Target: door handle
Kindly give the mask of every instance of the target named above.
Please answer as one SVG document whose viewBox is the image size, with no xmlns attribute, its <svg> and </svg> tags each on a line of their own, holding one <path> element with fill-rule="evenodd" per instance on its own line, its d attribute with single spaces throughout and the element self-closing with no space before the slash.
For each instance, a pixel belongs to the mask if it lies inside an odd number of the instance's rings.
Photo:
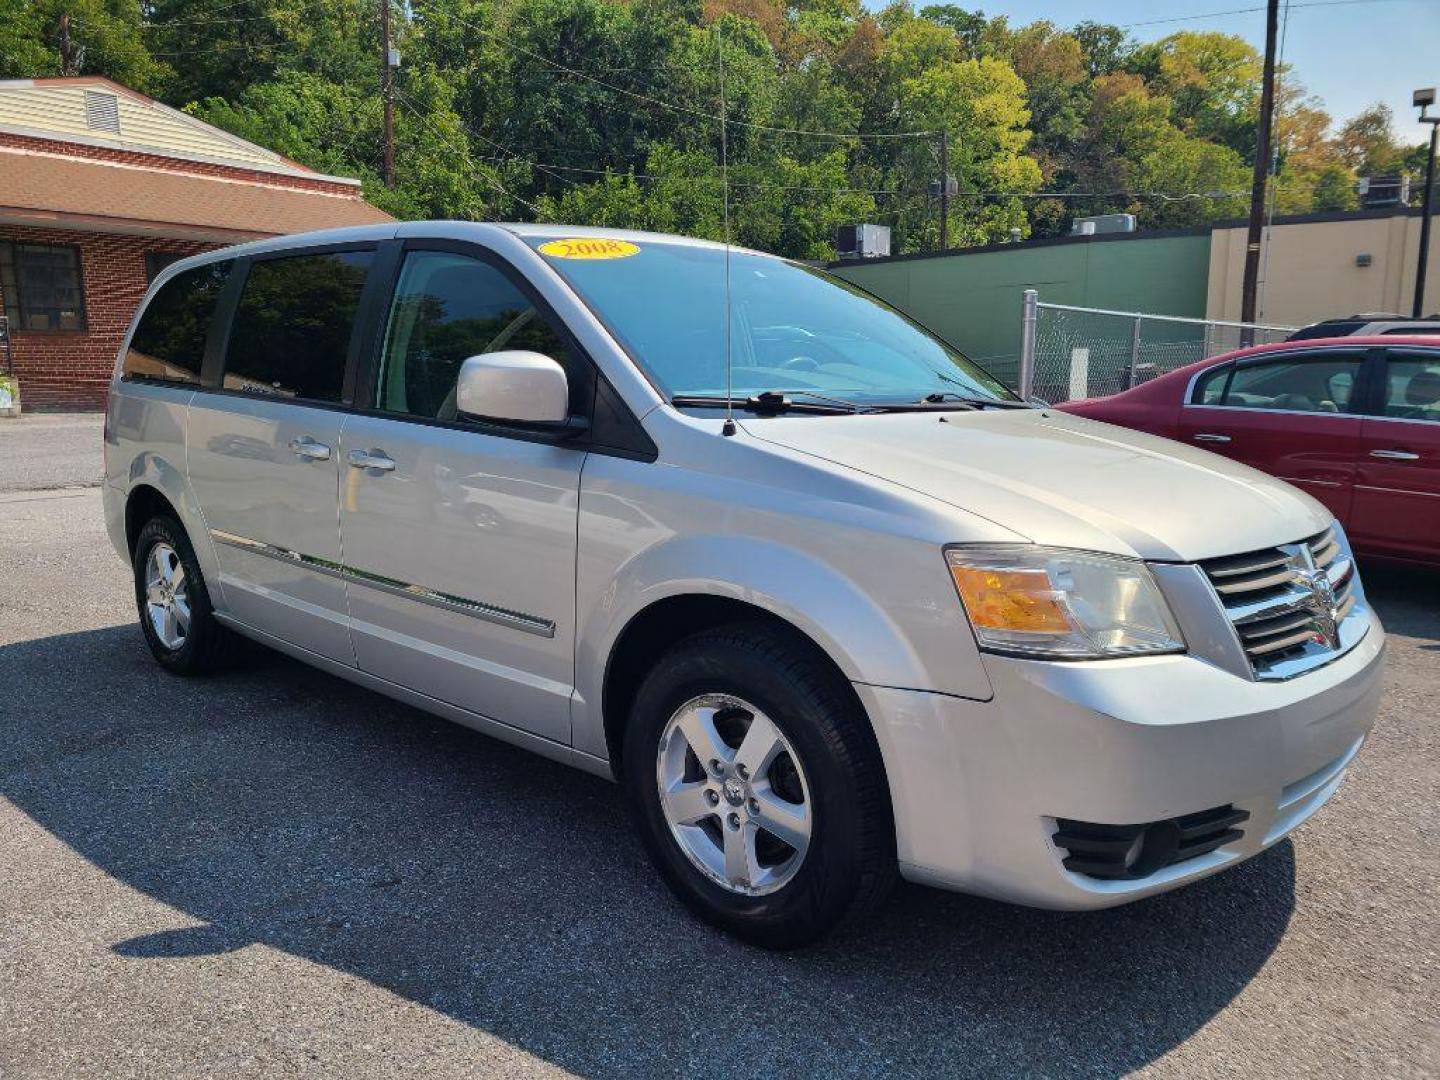
<svg viewBox="0 0 1440 1080">
<path fill-rule="evenodd" d="M 1370 452 L 1372 458 L 1401 461 L 1413 461 L 1418 460 L 1420 455 L 1416 453 L 1402 450 L 1395 450 L 1377 449 Z"/>
<path fill-rule="evenodd" d="M 306 435 L 293 439 L 289 442 L 288 447 L 297 456 L 308 459 L 323 461 L 331 459 L 331 448 Z"/>
<path fill-rule="evenodd" d="M 397 463 L 383 451 L 376 449 L 370 450 L 350 450 L 347 456 L 349 465 L 353 468 L 386 472 L 394 471 Z"/>
<path fill-rule="evenodd" d="M 1194 436 L 1194 440 L 1198 442 L 1225 443 L 1231 442 L 1231 437 L 1227 435 L 1211 433 L 1199 433 Z"/>
</svg>

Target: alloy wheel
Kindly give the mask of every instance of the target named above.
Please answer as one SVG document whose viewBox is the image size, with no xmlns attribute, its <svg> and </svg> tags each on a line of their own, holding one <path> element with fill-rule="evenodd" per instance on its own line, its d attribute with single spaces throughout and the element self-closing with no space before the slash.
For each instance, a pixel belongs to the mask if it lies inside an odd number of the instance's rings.
<svg viewBox="0 0 1440 1080">
<path fill-rule="evenodd" d="M 185 570 L 178 554 L 172 546 L 159 541 L 151 549 L 146 561 L 145 578 L 145 595 L 146 613 L 156 637 L 165 648 L 173 651 L 182 648 L 191 628 L 191 609 Z"/>
<path fill-rule="evenodd" d="M 737 894 L 755 896 L 774 892 L 792 880 L 802 865 L 813 831 L 812 800 L 799 756 L 782 731 L 758 708 L 731 694 L 703 694 L 684 703 L 671 717 L 662 733 L 657 754 L 657 780 L 662 811 L 673 837 L 692 864 L 714 882 Z"/>
</svg>

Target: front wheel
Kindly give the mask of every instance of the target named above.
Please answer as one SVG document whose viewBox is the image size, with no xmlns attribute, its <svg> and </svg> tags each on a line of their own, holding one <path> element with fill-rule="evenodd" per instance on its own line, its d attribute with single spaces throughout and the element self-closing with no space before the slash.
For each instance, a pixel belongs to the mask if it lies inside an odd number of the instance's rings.
<svg viewBox="0 0 1440 1080">
<path fill-rule="evenodd" d="M 894 836 L 887 783 L 872 732 L 848 685 L 811 647 L 764 624 L 740 624 L 696 635 L 678 644 L 655 665 L 636 696 L 623 753 L 624 781 L 647 848 L 666 882 L 699 916 L 757 945 L 791 949 L 810 943 L 842 923 L 858 923 L 882 901 L 895 876 Z"/>
</svg>

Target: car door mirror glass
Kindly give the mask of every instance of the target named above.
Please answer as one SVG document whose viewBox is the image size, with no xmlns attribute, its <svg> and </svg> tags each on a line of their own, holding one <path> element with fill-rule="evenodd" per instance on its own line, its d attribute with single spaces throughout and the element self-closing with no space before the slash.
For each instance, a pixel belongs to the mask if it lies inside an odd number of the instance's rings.
<svg viewBox="0 0 1440 1080">
<path fill-rule="evenodd" d="M 501 422 L 561 426 L 566 424 L 569 414 L 569 389 L 566 373 L 558 361 L 540 353 L 523 350 L 506 350 L 471 356 L 463 362 L 456 384 L 456 411 L 465 418 Z"/>
</svg>

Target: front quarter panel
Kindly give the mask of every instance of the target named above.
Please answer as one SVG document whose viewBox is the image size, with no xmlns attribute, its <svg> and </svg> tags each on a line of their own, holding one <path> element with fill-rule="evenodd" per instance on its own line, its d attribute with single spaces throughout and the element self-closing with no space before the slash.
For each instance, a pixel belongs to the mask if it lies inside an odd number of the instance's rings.
<svg viewBox="0 0 1440 1080">
<path fill-rule="evenodd" d="M 647 420 L 663 456 L 655 463 L 592 455 L 582 478 L 577 579 L 577 698 L 573 715 L 576 748 L 601 756 L 607 754 L 601 705 L 606 666 L 617 639 L 635 616 L 658 601 L 678 595 L 724 596 L 759 607 L 791 623 L 814 640 L 852 682 L 947 692 L 984 701 L 992 694 L 971 631 L 946 570 L 941 545 L 959 541 L 1015 541 L 1019 537 L 981 519 L 970 520 L 929 499 L 812 459 L 798 461 L 743 434 L 725 439 L 718 426 L 659 410 Z"/>
</svg>

